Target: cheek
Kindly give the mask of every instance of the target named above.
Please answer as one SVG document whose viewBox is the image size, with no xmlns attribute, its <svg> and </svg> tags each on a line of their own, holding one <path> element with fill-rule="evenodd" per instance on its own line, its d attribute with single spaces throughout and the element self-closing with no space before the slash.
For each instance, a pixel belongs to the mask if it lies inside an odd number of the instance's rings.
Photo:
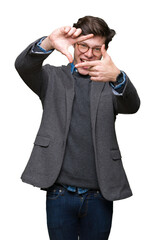
<svg viewBox="0 0 155 240">
<path fill-rule="evenodd" d="M 74 52 L 74 63 L 77 64 L 75 63 L 80 63 L 81 61 L 80 60 L 81 54 L 77 52 Z"/>
</svg>

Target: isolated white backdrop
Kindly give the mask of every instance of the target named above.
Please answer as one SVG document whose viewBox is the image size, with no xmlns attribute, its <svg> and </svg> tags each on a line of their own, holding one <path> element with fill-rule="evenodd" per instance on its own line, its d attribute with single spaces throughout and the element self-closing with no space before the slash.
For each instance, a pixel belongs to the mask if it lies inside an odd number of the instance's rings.
<svg viewBox="0 0 155 240">
<path fill-rule="evenodd" d="M 0 83 L 1 89 L 0 100 L 1 104 L 0 143 L 1 148 L 0 155 L 0 216 L 1 224 L 0 239 L 6 240 L 10 239 L 23 240 L 36 240 L 48 239 L 46 224 L 45 201 L 45 192 L 39 190 L 39 189 L 23 183 L 20 179 L 21 174 L 28 160 L 39 125 L 42 113 L 42 107 L 39 99 L 23 82 L 15 70 L 14 66 L 14 62 L 18 54 L 29 44 L 33 41 L 42 36 L 50 34 L 56 28 L 66 25 L 72 25 L 80 17 L 87 15 L 93 15 L 103 18 L 111 28 L 115 29 L 117 33 L 110 45 L 108 52 L 117 66 L 126 72 L 136 87 L 141 98 L 141 107 L 138 113 L 134 115 L 119 115 L 116 124 L 118 139 L 122 154 L 124 164 L 134 195 L 132 198 L 115 202 L 114 207 L 114 212 L 113 223 L 110 240 L 155 239 L 154 226 L 155 202 L 155 170 L 154 163 L 155 157 L 154 150 L 155 128 L 154 100 L 155 84 L 155 73 L 154 75 L 155 63 L 154 58 L 155 52 L 154 45 L 155 41 L 154 26 L 155 21 L 153 0 L 130 0 L 126 1 L 122 0 L 71 1 L 33 0 L 22 1 L 16 0 L 12 1 L 10 0 L 1 3 L 1 8 L 0 21 L 1 25 L 0 32 L 0 56 L 1 76 Z M 60 65 L 68 63 L 66 58 L 55 52 L 45 61 L 51 64 Z"/>
</svg>

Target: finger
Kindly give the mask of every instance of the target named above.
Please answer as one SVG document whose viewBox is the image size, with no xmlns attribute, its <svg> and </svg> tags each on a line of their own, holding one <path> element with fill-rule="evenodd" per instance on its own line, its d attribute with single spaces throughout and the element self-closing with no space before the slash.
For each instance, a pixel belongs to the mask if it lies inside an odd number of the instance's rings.
<svg viewBox="0 0 155 240">
<path fill-rule="evenodd" d="M 71 54 L 67 49 L 66 51 L 62 51 L 62 54 L 66 56 L 68 59 L 71 64 L 73 62 L 73 58 Z"/>
<path fill-rule="evenodd" d="M 61 30 L 63 33 L 68 33 L 70 31 L 71 27 L 69 26 L 64 26 L 66 27 L 62 27 Z"/>
<path fill-rule="evenodd" d="M 87 35 L 83 35 L 79 37 L 75 40 L 78 40 L 75 42 L 80 42 L 91 38 L 95 36 L 93 34 L 89 34 Z"/>
<path fill-rule="evenodd" d="M 99 81 L 97 77 L 91 77 L 89 78 L 93 81 Z"/>
<path fill-rule="evenodd" d="M 98 81 L 102 82 L 100 81 L 105 82 L 107 81 L 102 81 L 104 80 L 99 77 L 91 77 L 89 78 L 93 81 L 100 82 Z"/>
<path fill-rule="evenodd" d="M 83 67 L 92 67 L 97 65 L 97 61 L 87 61 L 89 62 L 84 62 L 76 64 L 75 66 L 76 68 Z"/>
<path fill-rule="evenodd" d="M 108 56 L 106 49 L 105 48 L 105 44 L 103 44 L 101 48 L 101 51 L 103 58 L 106 58 L 107 54 Z"/>
<path fill-rule="evenodd" d="M 94 72 L 90 71 L 89 72 L 88 74 L 92 77 L 98 77 L 98 72 Z"/>
<path fill-rule="evenodd" d="M 81 34 L 82 30 L 83 29 L 77 28 L 73 35 L 72 34 L 72 38 L 76 38 Z"/>
<path fill-rule="evenodd" d="M 76 28 L 74 27 L 73 27 L 67 32 L 66 36 L 69 37 L 70 37 L 76 32 Z"/>
<path fill-rule="evenodd" d="M 93 67 L 89 67 L 89 71 L 92 72 L 96 72 L 97 71 L 96 66 L 91 66 Z"/>
</svg>

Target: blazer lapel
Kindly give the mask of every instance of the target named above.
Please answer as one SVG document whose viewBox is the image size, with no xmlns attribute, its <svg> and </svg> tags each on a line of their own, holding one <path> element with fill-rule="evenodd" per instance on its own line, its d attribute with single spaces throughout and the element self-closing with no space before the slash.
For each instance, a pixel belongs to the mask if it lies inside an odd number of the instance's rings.
<svg viewBox="0 0 155 240">
<path fill-rule="evenodd" d="M 99 103 L 100 95 L 105 85 L 105 82 L 98 82 L 92 81 L 91 89 L 90 94 L 90 105 L 91 119 L 92 129 L 95 129 L 96 118 L 98 106 Z"/>
<path fill-rule="evenodd" d="M 71 118 L 72 107 L 75 93 L 74 88 L 74 79 L 71 73 L 71 66 L 70 64 L 66 66 L 63 66 L 63 69 L 65 73 L 65 77 L 64 82 L 66 93 L 66 97 L 67 113 L 67 117 L 66 115 L 67 123 L 66 121 L 67 125 L 67 129 L 68 129 Z"/>
</svg>

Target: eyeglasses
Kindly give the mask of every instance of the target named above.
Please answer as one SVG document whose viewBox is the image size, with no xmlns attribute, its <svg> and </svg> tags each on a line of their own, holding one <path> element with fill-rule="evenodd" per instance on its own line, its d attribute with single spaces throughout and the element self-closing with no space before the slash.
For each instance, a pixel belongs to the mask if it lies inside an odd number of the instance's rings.
<svg viewBox="0 0 155 240">
<path fill-rule="evenodd" d="M 101 55 L 101 47 L 98 47 L 92 48 L 87 45 L 83 43 L 77 43 L 78 48 L 81 53 L 85 53 L 86 52 L 90 49 L 92 49 L 93 55 L 97 56 L 97 57 Z"/>
</svg>

